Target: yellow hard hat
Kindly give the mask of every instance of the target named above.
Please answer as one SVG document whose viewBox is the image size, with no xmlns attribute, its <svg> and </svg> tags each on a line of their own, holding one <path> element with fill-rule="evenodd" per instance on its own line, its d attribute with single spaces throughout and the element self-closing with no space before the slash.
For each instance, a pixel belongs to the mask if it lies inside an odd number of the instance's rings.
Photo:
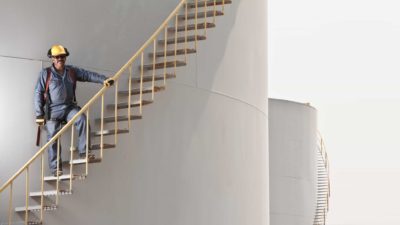
<svg viewBox="0 0 400 225">
<path fill-rule="evenodd" d="M 67 48 L 66 48 L 61 45 L 54 45 L 49 49 L 47 54 L 50 59 L 53 56 L 64 55 L 69 56 L 69 52 L 68 52 Z"/>
</svg>

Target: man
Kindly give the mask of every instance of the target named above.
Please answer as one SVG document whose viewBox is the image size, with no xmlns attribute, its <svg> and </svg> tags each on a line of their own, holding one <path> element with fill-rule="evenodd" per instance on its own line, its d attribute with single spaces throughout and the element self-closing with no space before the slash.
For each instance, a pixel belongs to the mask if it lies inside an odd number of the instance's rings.
<svg viewBox="0 0 400 225">
<path fill-rule="evenodd" d="M 76 81 L 100 83 L 108 87 L 114 84 L 114 80 L 103 75 L 65 64 L 69 53 L 67 49 L 61 45 L 53 45 L 48 52 L 48 56 L 52 61 L 52 66 L 41 71 L 35 89 L 34 100 L 36 119 L 36 124 L 41 125 L 46 124 L 47 136 L 48 141 L 60 130 L 63 122 L 69 122 L 80 109 L 75 100 L 75 93 Z M 78 132 L 78 144 L 77 148 L 80 158 L 86 158 L 86 137 L 86 122 L 86 116 L 82 113 L 75 122 L 75 126 Z M 58 174 L 57 173 L 57 142 L 50 145 L 48 155 L 48 160 L 51 173 L 55 176 L 62 175 L 61 155 L 60 159 Z M 88 158 L 93 158 L 94 154 L 90 154 Z"/>
</svg>

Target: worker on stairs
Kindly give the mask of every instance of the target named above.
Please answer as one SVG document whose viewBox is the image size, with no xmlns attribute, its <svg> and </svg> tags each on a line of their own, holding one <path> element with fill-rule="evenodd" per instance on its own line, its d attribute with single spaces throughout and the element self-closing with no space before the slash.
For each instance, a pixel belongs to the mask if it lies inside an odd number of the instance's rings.
<svg viewBox="0 0 400 225">
<path fill-rule="evenodd" d="M 34 97 L 34 101 L 36 118 L 36 122 L 39 126 L 46 125 L 47 135 L 47 142 L 62 128 L 62 124 L 71 120 L 76 113 L 81 109 L 77 104 L 75 95 L 76 81 L 100 83 L 108 87 L 113 85 L 114 80 L 103 75 L 77 67 L 65 64 L 69 53 L 67 49 L 61 45 L 54 45 L 48 51 L 48 56 L 52 61 L 52 66 L 41 70 L 35 89 Z M 77 148 L 80 158 L 86 158 L 86 138 L 91 138 L 86 136 L 86 114 L 82 114 L 76 119 L 75 124 L 78 134 L 78 139 Z M 62 167 L 61 152 L 60 155 L 59 168 L 57 172 L 57 141 L 50 145 L 48 153 L 48 161 L 51 174 L 58 176 L 62 176 Z M 88 157 L 90 159 L 94 158 L 93 154 L 89 152 Z"/>
</svg>

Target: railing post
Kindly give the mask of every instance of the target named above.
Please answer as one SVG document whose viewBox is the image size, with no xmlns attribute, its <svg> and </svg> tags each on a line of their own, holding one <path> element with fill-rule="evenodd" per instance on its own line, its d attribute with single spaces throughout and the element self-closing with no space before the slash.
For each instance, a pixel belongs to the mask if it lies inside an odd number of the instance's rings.
<svg viewBox="0 0 400 225">
<path fill-rule="evenodd" d="M 60 156 L 61 147 L 60 146 L 60 138 L 58 138 L 57 141 L 57 164 L 56 175 L 57 179 L 56 184 L 56 204 L 58 207 L 59 201 L 59 190 L 60 182 L 59 175 L 60 167 L 59 169 L 60 161 L 61 157 Z M 71 176 L 73 175 L 71 174 L 70 174 Z"/>
<path fill-rule="evenodd" d="M 208 35 L 207 34 L 207 8 L 208 10 L 207 4 L 207 0 L 204 0 L 204 36 Z"/>
<path fill-rule="evenodd" d="M 13 224 L 12 223 L 12 204 L 13 188 L 13 180 L 10 184 L 10 188 L 9 201 L 8 218 L 9 225 Z"/>
<path fill-rule="evenodd" d="M 89 140 L 90 140 L 90 109 L 88 108 L 86 112 L 86 144 L 86 151 L 85 149 L 86 155 L 86 160 L 87 158 L 85 165 L 85 176 L 88 176 L 88 163 L 89 165 L 88 158 L 89 150 L 90 144 L 91 144 Z M 73 176 L 72 174 L 69 175 Z"/>
<path fill-rule="evenodd" d="M 114 137 L 115 145 L 116 147 L 117 143 L 118 137 L 117 139 L 118 133 L 117 134 L 118 128 L 118 106 L 117 108 L 118 104 L 118 85 L 119 87 L 118 82 L 119 84 L 118 79 L 115 83 L 115 107 L 114 111 L 115 114 L 114 123 L 115 121 L 114 126 L 115 133 Z M 128 94 L 131 95 L 131 93 Z"/>
<path fill-rule="evenodd" d="M 40 222 L 43 223 L 43 216 L 44 200 L 44 155 L 42 152 L 41 159 L 41 197 L 40 202 L 41 206 L 40 217 Z"/>
<path fill-rule="evenodd" d="M 75 129 L 75 125 L 72 125 L 71 130 L 71 138 L 70 155 L 70 175 L 69 190 L 72 194 L 72 186 L 73 178 L 72 180 L 73 168 L 73 162 L 74 158 L 73 156 L 75 148 L 74 145 L 74 137 Z M 88 158 L 85 159 L 88 160 Z M 78 153 L 79 155 L 79 152 Z M 58 177 L 58 174 L 57 175 Z"/>
<path fill-rule="evenodd" d="M 198 47 L 198 38 L 197 40 L 198 31 L 197 26 L 198 28 L 198 0 L 195 0 L 195 25 L 194 23 L 195 27 L 195 48 L 197 51 Z"/>
<path fill-rule="evenodd" d="M 140 106 L 139 111 L 140 111 L 140 115 L 142 115 L 143 95 L 143 83 L 144 67 L 144 52 L 142 52 L 141 55 L 141 65 L 140 82 L 140 103 L 139 101 Z"/>
<path fill-rule="evenodd" d="M 129 92 L 128 99 L 128 128 L 130 131 L 131 125 L 131 100 L 132 84 L 132 65 L 130 65 L 129 70 L 129 77 L 128 92 Z"/>
<path fill-rule="evenodd" d="M 29 214 L 28 210 L 29 204 L 29 165 L 26 169 L 26 193 L 24 194 L 26 194 L 25 198 L 26 196 L 25 202 L 26 206 L 25 207 L 25 225 L 28 225 Z"/>
<path fill-rule="evenodd" d="M 164 41 L 165 39 L 164 44 L 164 86 L 166 86 L 166 76 L 167 60 L 167 26 L 165 26 L 164 37 Z M 153 66 L 153 71 L 155 68 L 155 66 Z"/>
<path fill-rule="evenodd" d="M 188 35 L 188 5 L 187 0 L 185 0 L 185 36 L 184 34 L 185 38 L 185 64 L 187 61 L 187 55 L 188 43 L 187 39 Z M 197 26 L 196 24 L 195 26 Z"/>
<path fill-rule="evenodd" d="M 154 95 L 155 81 L 155 72 L 156 56 L 157 53 L 156 52 L 157 47 L 156 46 L 156 39 L 154 39 L 153 42 L 153 63 L 152 80 L 152 101 L 154 101 L 154 96 L 155 94 Z"/>
<path fill-rule="evenodd" d="M 174 73 L 177 74 L 177 53 L 178 37 L 178 12 L 175 17 L 175 38 L 174 42 L 175 40 L 174 53 Z"/>
<path fill-rule="evenodd" d="M 103 133 L 104 127 L 104 92 L 101 97 L 101 127 L 100 131 L 101 129 L 100 138 L 100 158 L 102 161 L 103 157 L 103 153 L 104 137 Z"/>
<path fill-rule="evenodd" d="M 215 25 L 216 21 L 216 11 L 217 9 L 216 4 L 216 0 L 214 0 L 214 5 L 213 18 L 213 22 Z"/>
</svg>

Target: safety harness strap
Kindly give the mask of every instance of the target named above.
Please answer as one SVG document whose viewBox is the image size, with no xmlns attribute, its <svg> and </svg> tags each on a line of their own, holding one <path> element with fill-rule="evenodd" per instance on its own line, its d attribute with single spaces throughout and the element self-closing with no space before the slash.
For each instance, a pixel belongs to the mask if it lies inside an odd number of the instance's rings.
<svg viewBox="0 0 400 225">
<path fill-rule="evenodd" d="M 75 104 L 77 102 L 76 99 L 75 91 L 76 89 L 76 80 L 77 82 L 76 74 L 75 70 L 69 67 L 68 74 L 71 79 L 73 83 L 73 88 L 74 100 Z M 47 70 L 46 86 L 44 96 L 44 98 L 45 102 L 46 102 L 48 94 L 49 86 L 51 78 L 51 68 L 49 67 L 45 69 Z"/>
<path fill-rule="evenodd" d="M 51 78 L 51 70 L 48 66 L 47 71 L 47 73 L 46 84 L 44 96 L 44 101 L 46 102 L 47 99 L 49 86 Z"/>
</svg>

